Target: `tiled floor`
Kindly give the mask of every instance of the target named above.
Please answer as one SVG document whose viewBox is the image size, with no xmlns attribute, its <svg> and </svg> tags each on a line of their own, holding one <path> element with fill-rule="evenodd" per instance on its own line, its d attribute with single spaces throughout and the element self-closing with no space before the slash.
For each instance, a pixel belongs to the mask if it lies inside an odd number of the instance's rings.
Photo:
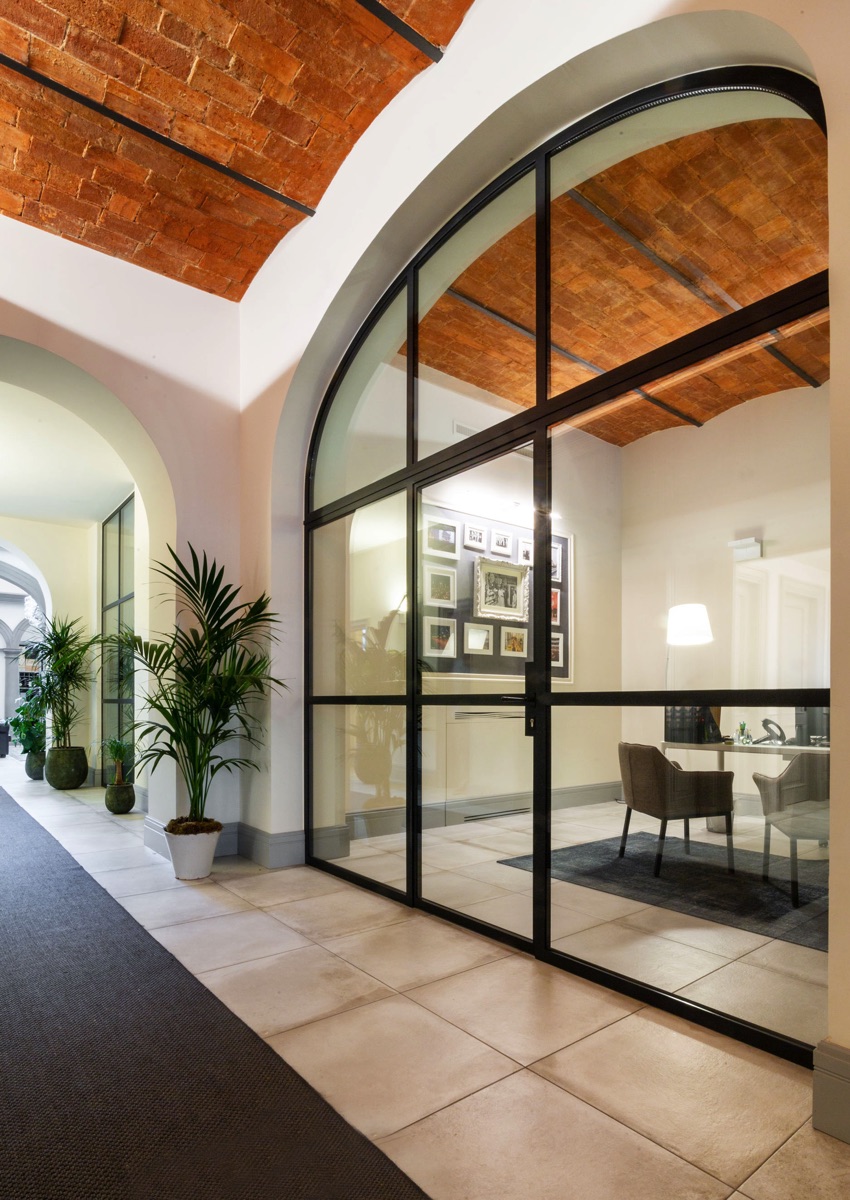
<svg viewBox="0 0 850 1200">
<path fill-rule="evenodd" d="M 308 868 L 269 872 L 241 859 L 217 860 L 210 880 L 180 884 L 160 858 L 142 846 L 142 816 L 111 817 L 97 788 L 63 795 L 26 779 L 17 761 L 0 761 L 0 783 L 159 941 L 437 1200 L 544 1200 L 572 1196 L 587 1200 L 723 1200 L 732 1196 L 755 1200 L 844 1200 L 850 1192 L 850 1146 L 811 1130 L 809 1072 L 636 1003 L 487 940 Z M 615 906 L 566 939 L 606 929 L 727 963 L 701 976 L 691 988 L 728 970 L 779 974 L 787 982 L 808 982 L 808 960 L 774 962 L 775 943 L 729 940 L 704 944 L 705 929 L 659 928 L 652 910 L 620 911 Z M 502 891 L 491 860 L 467 859 L 463 877 Z M 501 898 L 473 890 L 470 905 Z"/>
</svg>

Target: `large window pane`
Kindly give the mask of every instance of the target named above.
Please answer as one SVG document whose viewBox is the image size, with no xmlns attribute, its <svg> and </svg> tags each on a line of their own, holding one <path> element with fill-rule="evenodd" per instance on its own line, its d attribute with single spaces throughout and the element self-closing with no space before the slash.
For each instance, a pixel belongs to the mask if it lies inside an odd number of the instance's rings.
<svg viewBox="0 0 850 1200">
<path fill-rule="evenodd" d="M 792 1002 L 789 962 L 808 980 L 826 979 L 829 833 L 829 710 L 819 707 L 710 708 L 706 706 L 613 707 L 553 708 L 551 878 L 552 948 L 812 1045 L 826 1035 L 826 988 L 808 983 L 805 1003 Z M 631 806 L 624 853 L 620 855 L 626 815 Z M 663 843 L 658 843 L 662 819 L 670 821 Z M 731 836 L 727 838 L 726 812 L 730 813 Z M 504 868 L 525 866 L 522 858 Z"/>
<path fill-rule="evenodd" d="M 407 600 L 406 547 L 406 501 L 403 493 L 368 506 L 313 533 L 313 689 L 315 694 L 404 694 L 405 686 Z"/>
<path fill-rule="evenodd" d="M 313 854 L 318 858 L 336 863 L 365 877 L 404 890 L 406 883 L 406 773 L 405 705 L 354 705 L 313 706 Z"/>
<path fill-rule="evenodd" d="M 313 507 L 319 507 L 406 466 L 407 394 L 406 369 L 407 293 L 403 290 L 378 320 L 348 368 L 336 392 L 323 429 L 313 477 Z"/>
<path fill-rule="evenodd" d="M 103 604 L 109 604 L 119 599 L 121 594 L 120 587 L 120 547 L 119 514 L 115 513 L 103 526 L 102 532 L 103 538 L 102 584 Z"/>
<path fill-rule="evenodd" d="M 135 545 L 134 528 L 134 499 L 130 498 L 121 511 L 120 558 L 120 587 L 122 596 L 131 595 L 134 591 L 134 549 Z"/>
<path fill-rule="evenodd" d="M 418 458 L 424 457 L 496 423 L 535 403 L 535 247 L 534 176 L 528 174 L 492 201 L 464 225 L 419 270 Z"/>
</svg>

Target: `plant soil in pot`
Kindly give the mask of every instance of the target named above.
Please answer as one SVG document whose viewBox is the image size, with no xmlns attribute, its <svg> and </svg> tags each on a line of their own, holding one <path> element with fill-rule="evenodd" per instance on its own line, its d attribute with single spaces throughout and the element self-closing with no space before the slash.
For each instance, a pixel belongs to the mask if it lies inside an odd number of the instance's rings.
<svg viewBox="0 0 850 1200">
<path fill-rule="evenodd" d="M 209 819 L 194 820 L 188 816 L 172 819 L 165 828 L 165 834 L 176 879 L 195 879 L 206 878 L 211 872 L 215 851 L 223 826 L 217 820 Z"/>
<path fill-rule="evenodd" d="M 85 747 L 52 746 L 47 753 L 44 774 L 49 785 L 58 790 L 71 790 L 81 787 L 88 779 L 88 762 Z"/>
</svg>

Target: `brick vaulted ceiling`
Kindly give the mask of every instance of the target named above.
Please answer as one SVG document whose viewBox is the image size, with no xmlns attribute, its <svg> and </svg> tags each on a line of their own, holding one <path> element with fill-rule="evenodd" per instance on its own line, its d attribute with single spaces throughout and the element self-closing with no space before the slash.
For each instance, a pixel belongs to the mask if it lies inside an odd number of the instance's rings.
<svg viewBox="0 0 850 1200">
<path fill-rule="evenodd" d="M 381 4 L 342 0 L 13 0 L 0 0 L 0 213 L 233 300 L 240 300 L 255 274 L 282 237 L 313 210 L 354 142 L 389 101 L 419 72 L 432 65 L 456 31 L 472 0 L 386 0 Z"/>
</svg>

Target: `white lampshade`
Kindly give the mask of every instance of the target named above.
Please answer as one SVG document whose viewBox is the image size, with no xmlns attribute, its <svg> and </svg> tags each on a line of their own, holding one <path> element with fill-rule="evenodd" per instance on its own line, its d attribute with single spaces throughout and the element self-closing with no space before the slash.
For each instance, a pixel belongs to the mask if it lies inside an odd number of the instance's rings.
<svg viewBox="0 0 850 1200">
<path fill-rule="evenodd" d="M 666 644 L 674 646 L 707 644 L 714 640 L 706 606 L 702 604 L 693 603 L 673 606 L 668 612 Z"/>
</svg>

